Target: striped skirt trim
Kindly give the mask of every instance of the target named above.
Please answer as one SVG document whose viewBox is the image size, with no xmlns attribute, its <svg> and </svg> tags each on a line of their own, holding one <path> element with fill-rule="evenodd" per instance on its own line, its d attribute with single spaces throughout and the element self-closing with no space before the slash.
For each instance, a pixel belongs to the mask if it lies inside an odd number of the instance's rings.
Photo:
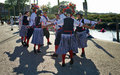
<svg viewBox="0 0 120 75">
<path fill-rule="evenodd" d="M 34 28 L 33 36 L 32 41 L 31 43 L 34 44 L 39 45 L 43 45 L 43 29 L 41 28 Z"/>
<path fill-rule="evenodd" d="M 87 47 L 87 35 L 86 31 L 82 31 L 84 32 L 78 32 L 76 33 L 76 37 L 78 45 L 78 48 L 83 48 Z"/>
<path fill-rule="evenodd" d="M 61 36 L 61 40 L 57 51 L 55 52 L 58 54 L 66 54 L 68 51 L 73 50 L 74 53 L 78 53 L 77 42 L 75 37 L 73 33 L 72 35 L 70 34 L 62 34 Z"/>
<path fill-rule="evenodd" d="M 27 35 L 27 29 L 28 31 L 27 26 L 23 25 L 22 25 L 20 30 L 20 34 L 18 34 L 22 37 L 28 36 Z"/>
</svg>

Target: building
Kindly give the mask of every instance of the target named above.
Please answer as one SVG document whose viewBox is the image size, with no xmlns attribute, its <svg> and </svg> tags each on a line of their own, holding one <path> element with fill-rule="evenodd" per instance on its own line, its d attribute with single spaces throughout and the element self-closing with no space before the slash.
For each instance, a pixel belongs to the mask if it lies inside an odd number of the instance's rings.
<svg viewBox="0 0 120 75">
<path fill-rule="evenodd" d="M 5 20 L 9 18 L 7 17 L 14 16 L 18 16 L 19 14 L 18 10 L 17 12 L 16 9 L 18 8 L 15 7 L 15 14 L 14 11 L 14 7 L 11 12 L 10 10 L 9 12 L 9 10 L 5 8 L 5 4 L 4 3 L 0 3 L 0 20 L 3 19 Z M 22 10 L 21 13 L 25 13 L 23 12 L 28 11 L 30 10 L 30 5 L 26 5 Z"/>
<path fill-rule="evenodd" d="M 0 4 L 0 19 L 5 19 L 7 17 L 5 16 L 9 14 L 9 11 L 5 8 L 5 4 L 1 3 Z"/>
</svg>

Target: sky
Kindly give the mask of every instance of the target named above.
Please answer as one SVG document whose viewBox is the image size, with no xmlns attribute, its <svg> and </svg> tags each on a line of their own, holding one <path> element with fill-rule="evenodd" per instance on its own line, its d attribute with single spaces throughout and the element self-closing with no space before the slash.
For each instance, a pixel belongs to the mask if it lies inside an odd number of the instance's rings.
<svg viewBox="0 0 120 75">
<path fill-rule="evenodd" d="M 88 12 L 103 13 L 110 13 L 108 12 L 116 13 L 120 14 L 120 0 L 87 0 L 88 8 Z M 76 9 L 80 11 L 81 9 L 83 12 L 83 4 L 84 0 L 60 0 L 60 2 L 63 1 L 68 1 L 76 4 Z M 48 4 L 49 1 L 51 3 L 51 7 L 58 4 L 57 1 L 58 0 L 39 0 L 39 5 L 42 6 L 40 5 L 44 5 Z M 4 3 L 5 0 L 0 0 L 0 2 Z M 31 2 L 32 4 L 34 0 L 31 0 Z"/>
</svg>

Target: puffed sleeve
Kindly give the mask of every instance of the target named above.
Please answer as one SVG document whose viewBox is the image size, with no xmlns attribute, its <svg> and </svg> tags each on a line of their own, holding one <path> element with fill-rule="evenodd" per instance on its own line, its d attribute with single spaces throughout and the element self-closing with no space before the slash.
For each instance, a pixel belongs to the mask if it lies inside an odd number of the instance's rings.
<svg viewBox="0 0 120 75">
<path fill-rule="evenodd" d="M 34 24 L 35 20 L 36 14 L 32 14 L 30 18 L 30 26 L 32 26 Z"/>
<path fill-rule="evenodd" d="M 94 25 L 97 24 L 97 22 L 88 20 L 86 19 L 84 19 L 84 23 L 87 24 L 91 24 L 92 27 Z"/>
<path fill-rule="evenodd" d="M 75 27 L 80 26 L 80 27 L 84 24 L 82 23 L 81 23 L 75 19 L 74 20 L 74 25 Z"/>
<path fill-rule="evenodd" d="M 40 21 L 41 23 L 42 21 L 42 25 L 46 26 L 46 21 L 42 15 Z"/>
<path fill-rule="evenodd" d="M 60 19 L 63 19 L 67 17 L 63 14 L 61 14 L 60 17 Z"/>
<path fill-rule="evenodd" d="M 64 19 L 60 19 L 60 20 L 54 22 L 54 25 L 61 25 L 61 27 L 64 23 Z"/>
</svg>

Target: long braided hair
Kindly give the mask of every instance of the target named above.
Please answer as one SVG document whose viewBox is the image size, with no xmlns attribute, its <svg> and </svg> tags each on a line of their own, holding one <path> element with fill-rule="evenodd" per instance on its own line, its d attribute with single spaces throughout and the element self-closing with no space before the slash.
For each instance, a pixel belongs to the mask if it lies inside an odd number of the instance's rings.
<svg viewBox="0 0 120 75">
<path fill-rule="evenodd" d="M 40 16 L 42 12 L 41 10 L 38 10 L 36 14 L 37 14 L 37 18 L 36 16 L 35 21 L 36 26 L 39 26 L 40 21 L 41 17 Z"/>
</svg>

